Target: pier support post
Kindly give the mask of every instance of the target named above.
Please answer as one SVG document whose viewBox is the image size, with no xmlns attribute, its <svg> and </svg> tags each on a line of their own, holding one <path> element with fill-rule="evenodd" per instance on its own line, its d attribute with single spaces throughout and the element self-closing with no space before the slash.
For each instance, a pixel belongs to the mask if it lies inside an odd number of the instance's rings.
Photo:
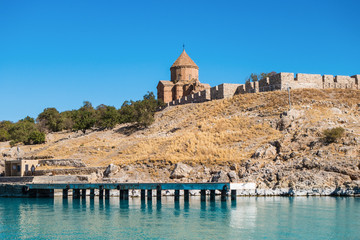
<svg viewBox="0 0 360 240">
<path fill-rule="evenodd" d="M 119 190 L 120 192 L 120 200 L 123 200 L 124 198 L 124 190 Z"/>
<path fill-rule="evenodd" d="M 146 193 L 144 189 L 141 189 L 140 196 L 141 194 L 141 200 L 145 200 L 146 196 L 145 198 Z"/>
<path fill-rule="evenodd" d="M 102 186 L 100 186 L 99 191 L 99 198 L 102 199 L 104 195 L 104 190 Z"/>
<path fill-rule="evenodd" d="M 236 190 L 231 190 L 231 200 L 236 200 L 236 196 L 237 192 Z"/>
<path fill-rule="evenodd" d="M 201 192 L 201 201 L 206 201 L 206 190 L 201 190 L 200 194 Z"/>
<path fill-rule="evenodd" d="M 82 189 L 81 194 L 81 195 L 83 199 L 86 198 L 86 192 L 87 190 L 86 189 Z"/>
<path fill-rule="evenodd" d="M 80 198 L 80 189 L 73 189 L 73 199 L 77 199 Z"/>
<path fill-rule="evenodd" d="M 152 200 L 152 189 L 148 189 L 147 192 L 147 198 L 148 200 Z"/>
<path fill-rule="evenodd" d="M 174 197 L 175 201 L 179 201 L 180 194 L 180 190 L 175 190 L 175 199 Z"/>
<path fill-rule="evenodd" d="M 184 199 L 185 201 L 189 201 L 189 197 L 190 195 L 189 190 L 184 190 Z"/>
<path fill-rule="evenodd" d="M 210 200 L 213 201 L 215 200 L 215 190 L 210 190 Z"/>
<path fill-rule="evenodd" d="M 105 198 L 108 199 L 109 199 L 110 195 L 110 190 L 109 189 L 105 189 Z"/>
<path fill-rule="evenodd" d="M 68 189 L 63 189 L 63 198 L 68 198 Z"/>
<path fill-rule="evenodd" d="M 221 201 L 226 201 L 227 191 L 226 189 L 222 189 L 221 192 Z"/>
<path fill-rule="evenodd" d="M 124 196 L 124 200 L 128 200 L 129 198 L 129 190 L 127 189 L 125 190 L 124 191 L 124 195 L 123 198 Z"/>
<path fill-rule="evenodd" d="M 156 197 L 157 195 L 157 200 L 161 200 L 161 196 L 162 192 L 161 189 L 157 189 L 157 193 Z"/>
<path fill-rule="evenodd" d="M 90 189 L 90 197 L 92 200 L 95 196 L 95 190 L 94 189 Z"/>
</svg>

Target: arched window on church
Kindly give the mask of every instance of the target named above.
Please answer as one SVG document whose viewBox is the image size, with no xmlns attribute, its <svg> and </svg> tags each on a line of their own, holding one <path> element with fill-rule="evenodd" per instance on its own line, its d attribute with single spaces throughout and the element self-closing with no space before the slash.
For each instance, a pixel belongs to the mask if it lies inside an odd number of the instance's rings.
<svg viewBox="0 0 360 240">
<path fill-rule="evenodd" d="M 181 76 L 181 74 L 178 74 L 178 82 L 180 80 Z"/>
<path fill-rule="evenodd" d="M 191 80 L 191 74 L 189 74 L 189 80 Z"/>
</svg>

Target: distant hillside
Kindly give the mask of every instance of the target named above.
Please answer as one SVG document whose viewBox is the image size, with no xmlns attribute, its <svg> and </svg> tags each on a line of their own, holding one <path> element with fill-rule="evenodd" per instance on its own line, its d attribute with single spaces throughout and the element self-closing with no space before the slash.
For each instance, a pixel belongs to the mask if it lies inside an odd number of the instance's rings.
<svg viewBox="0 0 360 240">
<path fill-rule="evenodd" d="M 289 109 L 287 92 L 277 92 L 238 95 L 230 99 L 213 101 L 200 104 L 190 104 L 168 108 L 155 114 L 155 121 L 148 129 L 136 131 L 128 124 L 118 126 L 112 130 L 90 132 L 84 135 L 80 133 L 65 132 L 48 134 L 46 144 L 20 147 L 25 151 L 26 156 L 53 156 L 57 158 L 81 158 L 89 165 L 102 166 L 112 163 L 121 164 L 139 161 L 158 160 L 166 160 L 174 163 L 179 161 L 186 162 L 218 163 L 237 162 L 248 159 L 262 145 L 271 141 L 282 139 L 288 135 L 288 131 L 279 131 L 280 114 Z M 360 136 L 359 112 L 360 96 L 360 91 L 354 90 L 310 90 L 292 90 L 291 97 L 293 110 L 299 110 L 301 122 L 292 127 L 291 131 L 300 131 L 315 127 L 313 135 L 320 138 L 322 130 L 336 126 L 343 126 L 349 133 Z"/>
<path fill-rule="evenodd" d="M 149 128 L 137 131 L 130 124 L 118 125 L 114 130 L 98 131 L 91 131 L 86 134 L 67 132 L 48 134 L 46 144 L 21 147 L 26 156 L 52 156 L 56 158 L 81 158 L 89 166 L 106 166 L 111 163 L 125 167 L 122 172 L 130 171 L 134 174 L 139 171 L 149 173 L 151 179 L 160 178 L 164 180 L 168 179 L 176 163 L 181 162 L 193 167 L 193 175 L 186 180 L 206 181 L 210 179 L 215 170 L 223 170 L 225 174 L 234 172 L 236 181 L 253 181 L 268 187 L 282 186 L 286 187 L 293 182 L 309 181 L 319 174 L 332 186 L 354 180 L 360 180 L 359 164 L 360 134 L 360 91 L 333 89 L 325 90 L 303 89 L 291 91 L 292 110 L 289 112 L 288 93 L 281 91 L 238 95 L 230 99 L 219 100 L 198 104 L 189 104 L 167 108 L 155 114 L 155 121 Z M 346 132 L 334 143 L 326 143 L 324 139 L 324 130 L 329 130 L 336 127 L 342 127 Z M 328 173 L 336 174 L 329 177 Z M 314 182 L 308 186 L 315 186 Z"/>
</svg>

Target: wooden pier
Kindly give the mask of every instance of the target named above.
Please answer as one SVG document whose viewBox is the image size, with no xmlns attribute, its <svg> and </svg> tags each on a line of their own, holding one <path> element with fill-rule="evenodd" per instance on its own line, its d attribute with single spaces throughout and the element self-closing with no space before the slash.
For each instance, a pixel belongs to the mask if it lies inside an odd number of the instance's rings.
<svg viewBox="0 0 360 240">
<path fill-rule="evenodd" d="M 236 190 L 230 190 L 230 183 L 222 182 L 224 183 L 65 183 L 43 184 L 34 184 L 30 183 L 25 185 L 22 190 L 24 197 L 54 197 L 55 190 L 62 190 L 62 194 L 63 198 L 68 198 L 69 194 L 69 191 L 72 191 L 72 196 L 74 199 L 79 198 L 86 198 L 89 192 L 90 198 L 95 198 L 95 190 L 97 190 L 99 198 L 110 198 L 110 190 L 118 190 L 119 192 L 120 199 L 125 200 L 129 200 L 129 190 L 140 190 L 140 196 L 142 200 L 146 199 L 150 200 L 154 197 L 161 201 L 162 191 L 170 190 L 174 190 L 174 199 L 179 201 L 180 195 L 180 191 L 183 191 L 183 196 L 185 201 L 189 199 L 190 195 L 190 190 L 199 190 L 202 201 L 206 200 L 206 192 L 210 190 L 210 200 L 215 200 L 216 190 L 220 191 L 221 199 L 226 200 L 228 193 L 231 193 L 231 199 L 235 200 L 236 194 Z M 153 191 L 157 193 L 153 197 Z"/>
</svg>

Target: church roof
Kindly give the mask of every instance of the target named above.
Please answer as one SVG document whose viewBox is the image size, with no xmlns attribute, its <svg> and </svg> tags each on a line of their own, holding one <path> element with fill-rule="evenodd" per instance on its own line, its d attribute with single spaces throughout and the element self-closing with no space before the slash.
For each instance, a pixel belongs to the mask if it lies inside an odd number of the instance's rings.
<svg viewBox="0 0 360 240">
<path fill-rule="evenodd" d="M 194 67 L 198 68 L 198 67 L 195 63 L 188 55 L 185 51 L 185 49 L 184 49 L 180 56 L 177 59 L 173 64 L 171 67 L 171 68 L 181 66 Z"/>
<path fill-rule="evenodd" d="M 166 86 L 168 85 L 172 85 L 170 86 L 174 85 L 174 83 L 170 81 L 162 80 L 160 80 L 159 83 L 160 85 L 160 83 Z"/>
</svg>

